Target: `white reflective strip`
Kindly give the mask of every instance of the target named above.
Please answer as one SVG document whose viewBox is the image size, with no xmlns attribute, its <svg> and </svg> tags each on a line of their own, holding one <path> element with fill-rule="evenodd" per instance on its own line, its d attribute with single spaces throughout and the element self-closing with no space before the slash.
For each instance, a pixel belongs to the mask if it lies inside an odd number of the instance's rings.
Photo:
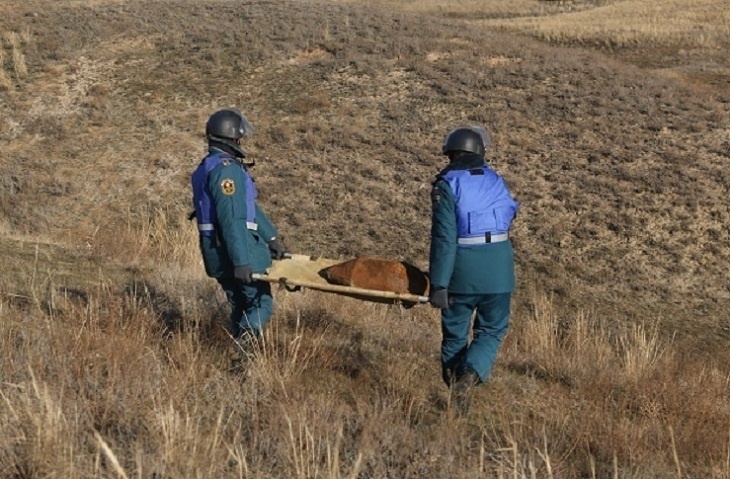
<svg viewBox="0 0 730 479">
<path fill-rule="evenodd" d="M 214 231 L 215 228 L 213 224 L 208 223 L 206 224 L 199 224 L 198 227 L 199 231 Z M 248 229 L 250 230 L 257 231 L 258 227 L 258 224 L 250 222 L 246 223 Z"/>
<path fill-rule="evenodd" d="M 462 245 L 466 245 L 487 244 L 486 240 L 484 236 L 480 236 L 478 237 L 458 238 L 458 244 Z M 491 239 L 489 244 L 507 241 L 509 239 L 509 235 L 506 233 L 491 235 Z"/>
</svg>

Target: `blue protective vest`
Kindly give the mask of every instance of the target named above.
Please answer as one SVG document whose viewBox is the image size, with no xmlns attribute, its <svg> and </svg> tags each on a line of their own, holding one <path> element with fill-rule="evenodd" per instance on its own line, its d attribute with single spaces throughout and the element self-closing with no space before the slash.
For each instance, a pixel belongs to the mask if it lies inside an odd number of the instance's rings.
<svg viewBox="0 0 730 479">
<path fill-rule="evenodd" d="M 513 199 L 504 181 L 497 173 L 485 166 L 464 170 L 450 170 L 438 177 L 448 183 L 454 195 L 456 206 L 457 233 L 459 238 L 469 238 L 483 236 L 488 232 L 493 235 L 507 233 L 519 207 L 519 203 Z"/>
<path fill-rule="evenodd" d="M 236 161 L 221 153 L 213 153 L 202 160 L 192 176 L 193 199 L 198 227 L 200 234 L 204 236 L 215 236 L 216 213 L 214 204 L 208 186 L 208 174 L 225 160 Z M 246 220 L 250 229 L 254 229 L 256 217 L 255 201 L 258 195 L 253 179 L 248 173 L 244 166 L 237 162 L 235 163 L 240 166 L 245 180 L 246 202 Z"/>
</svg>

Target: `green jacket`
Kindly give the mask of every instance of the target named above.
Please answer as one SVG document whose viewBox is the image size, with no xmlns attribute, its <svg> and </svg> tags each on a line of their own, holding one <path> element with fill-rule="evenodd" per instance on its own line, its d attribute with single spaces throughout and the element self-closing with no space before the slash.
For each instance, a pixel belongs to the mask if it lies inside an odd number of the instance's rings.
<svg viewBox="0 0 730 479">
<path fill-rule="evenodd" d="M 248 265 L 255 273 L 264 273 L 271 265 L 271 255 L 267 242 L 277 236 L 277 231 L 260 206 L 255 204 L 257 231 L 247 228 L 246 213 L 246 185 L 245 176 L 240 165 L 235 160 L 225 161 L 211 170 L 207 178 L 207 185 L 214 203 L 217 217 L 216 228 L 216 236 L 200 236 L 200 246 L 207 275 L 214 277 L 232 277 L 234 267 Z M 232 189 L 229 185 L 234 185 Z"/>
<path fill-rule="evenodd" d="M 511 241 L 473 246 L 459 246 L 457 242 L 457 222 L 455 197 L 448 183 L 437 176 L 432 193 L 432 220 L 429 275 L 432 289 L 446 288 L 450 293 L 463 294 L 491 294 L 513 292 L 515 287 L 514 254 Z M 483 166 L 485 162 L 483 156 L 472 155 L 452 162 L 440 175 L 452 169 L 470 169 Z"/>
</svg>

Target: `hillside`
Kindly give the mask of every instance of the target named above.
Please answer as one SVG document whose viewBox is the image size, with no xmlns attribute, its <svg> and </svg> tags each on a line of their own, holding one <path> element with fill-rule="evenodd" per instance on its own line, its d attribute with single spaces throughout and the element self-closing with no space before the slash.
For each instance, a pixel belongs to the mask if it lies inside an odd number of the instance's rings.
<svg viewBox="0 0 730 479">
<path fill-rule="evenodd" d="M 64 471 L 63 477 L 159 474 L 163 477 L 341 477 L 465 477 L 474 472 L 527 474 L 531 467 L 558 477 L 681 477 L 728 477 L 728 330 L 730 249 L 728 194 L 730 187 L 730 102 L 727 18 L 721 15 L 707 42 L 654 28 L 654 41 L 604 42 L 607 27 L 595 19 L 641 2 L 516 2 L 517 12 L 487 1 L 477 17 L 439 3 L 188 0 L 31 0 L 0 5 L 0 255 L 4 271 L 0 283 L 0 406 L 7 435 L 0 437 L 0 477 L 38 477 Z M 204 152 L 203 124 L 212 110 L 233 105 L 240 107 L 258 130 L 249 145 L 262 203 L 291 251 L 340 258 L 377 254 L 427 267 L 431 180 L 445 162 L 439 153 L 444 134 L 457 125 L 481 124 L 492 132 L 491 164 L 503 174 L 523 207 L 513 232 L 520 288 L 515 295 L 513 325 L 493 379 L 478 400 L 483 412 L 461 423 L 445 414 L 448 395 L 437 379 L 438 315 L 427 306 L 406 310 L 319 295 L 278 293 L 271 349 L 244 372 L 224 368 L 227 343 L 219 328 L 226 315 L 224 300 L 201 270 L 194 227 L 185 219 L 190 210 L 189 176 Z M 219 448 L 201 449 L 197 437 L 214 438 Z M 699 25 L 714 17 L 697 15 Z"/>
</svg>

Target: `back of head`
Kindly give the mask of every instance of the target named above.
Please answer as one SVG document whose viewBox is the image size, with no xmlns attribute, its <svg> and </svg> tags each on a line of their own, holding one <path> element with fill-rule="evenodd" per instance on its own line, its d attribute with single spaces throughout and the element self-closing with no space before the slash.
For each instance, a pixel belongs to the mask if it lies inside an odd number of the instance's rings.
<svg viewBox="0 0 730 479">
<path fill-rule="evenodd" d="M 444 155 L 454 155 L 458 153 L 471 153 L 483 156 L 485 153 L 485 146 L 483 136 L 472 128 L 465 127 L 452 130 L 445 138 L 442 150 Z"/>
</svg>

